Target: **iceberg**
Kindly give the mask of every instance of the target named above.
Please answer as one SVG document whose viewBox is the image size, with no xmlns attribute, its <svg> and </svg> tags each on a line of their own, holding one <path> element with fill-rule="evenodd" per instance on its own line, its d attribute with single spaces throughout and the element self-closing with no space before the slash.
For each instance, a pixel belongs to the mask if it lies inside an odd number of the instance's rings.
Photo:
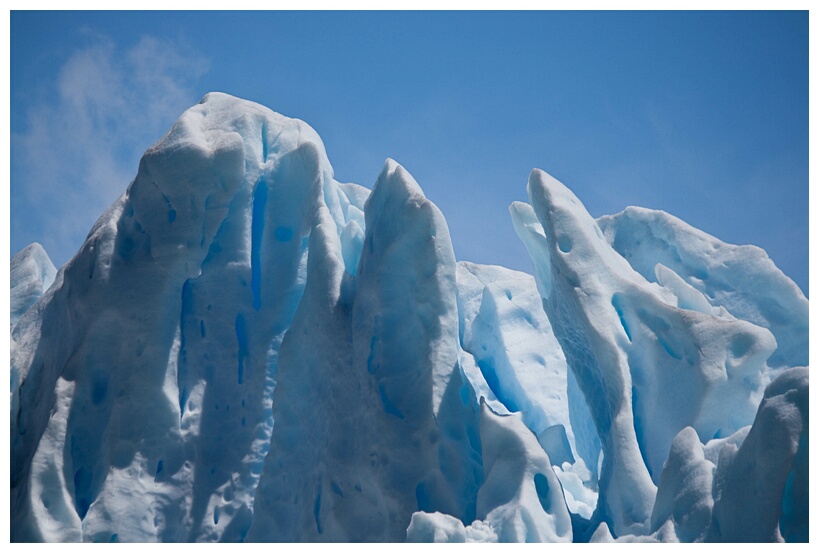
<svg viewBox="0 0 819 553">
<path fill-rule="evenodd" d="M 186 112 L 144 156 L 128 189 L 100 218 L 75 256 L 58 272 L 37 243 L 24 249 L 11 260 L 10 518 L 12 542 L 369 542 L 808 541 L 808 438 L 807 299 L 758 247 L 727 245 L 666 214 L 634 208 L 595 221 L 569 189 L 539 169 L 528 177 L 529 202 L 510 205 L 511 222 L 532 259 L 533 274 L 456 260 L 445 218 L 406 169 L 389 158 L 371 188 L 337 181 L 319 135 L 307 124 L 226 94 L 210 93 Z"/>
</svg>

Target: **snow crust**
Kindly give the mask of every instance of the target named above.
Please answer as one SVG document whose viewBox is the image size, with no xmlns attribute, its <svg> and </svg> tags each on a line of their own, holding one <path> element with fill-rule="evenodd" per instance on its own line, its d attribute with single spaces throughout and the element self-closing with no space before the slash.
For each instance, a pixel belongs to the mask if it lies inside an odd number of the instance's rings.
<svg viewBox="0 0 819 553">
<path fill-rule="evenodd" d="M 172 129 L 146 152 L 128 190 L 102 215 L 73 259 L 57 272 L 36 243 L 14 256 L 11 268 L 11 536 L 13 541 L 285 541 L 565 542 L 570 541 L 808 541 L 808 376 L 806 299 L 758 248 L 725 244 L 664 213 L 635 208 L 595 221 L 569 189 L 542 171 L 533 170 L 527 186 L 530 202 L 510 205 L 511 222 L 532 258 L 534 275 L 456 260 L 445 218 L 403 166 L 388 158 L 372 189 L 336 181 L 319 136 L 306 124 L 225 94 L 211 93 L 182 115 Z"/>
</svg>

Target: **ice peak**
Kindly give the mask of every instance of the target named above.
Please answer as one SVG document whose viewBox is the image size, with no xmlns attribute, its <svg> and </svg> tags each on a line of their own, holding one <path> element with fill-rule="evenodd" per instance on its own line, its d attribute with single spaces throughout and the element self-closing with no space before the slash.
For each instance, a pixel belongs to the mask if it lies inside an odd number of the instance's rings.
<svg viewBox="0 0 819 553">
<path fill-rule="evenodd" d="M 43 247 L 39 243 L 35 242 L 25 247 L 12 258 L 10 265 L 10 322 L 12 327 L 28 309 L 37 301 L 53 282 L 57 271 Z"/>
<path fill-rule="evenodd" d="M 301 120 L 284 116 L 262 105 L 219 92 L 209 92 L 201 100 L 182 114 L 165 136 L 145 152 L 148 158 L 178 157 L 181 153 L 189 157 L 188 163 L 208 164 L 210 158 L 229 152 L 241 158 L 249 169 L 259 171 L 267 163 L 274 163 L 281 157 L 307 143 L 314 145 L 319 154 L 321 169 L 332 176 L 332 168 L 327 158 L 323 143 L 314 129 Z"/>
<path fill-rule="evenodd" d="M 409 172 L 401 165 L 391 158 L 387 158 L 384 163 L 382 170 L 373 188 L 373 193 L 372 198 L 377 194 L 381 194 L 380 189 L 386 188 L 391 196 L 397 196 L 405 200 L 412 198 L 425 198 L 424 194 L 421 188 Z"/>
<path fill-rule="evenodd" d="M 527 190 L 531 200 L 533 198 L 543 199 L 548 205 L 561 205 L 565 203 L 569 203 L 576 206 L 581 204 L 579 200 L 572 191 L 557 179 L 548 173 L 535 167 L 530 173 L 527 185 Z"/>
</svg>

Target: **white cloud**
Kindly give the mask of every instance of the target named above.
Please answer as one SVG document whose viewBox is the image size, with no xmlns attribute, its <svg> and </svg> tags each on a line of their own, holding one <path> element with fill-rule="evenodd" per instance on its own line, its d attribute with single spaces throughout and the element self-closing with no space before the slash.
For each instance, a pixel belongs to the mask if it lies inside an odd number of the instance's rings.
<svg viewBox="0 0 819 553">
<path fill-rule="evenodd" d="M 49 102 L 35 105 L 28 110 L 25 130 L 12 135 L 12 161 L 16 166 L 13 172 L 11 224 L 12 236 L 19 236 L 26 241 L 39 240 L 58 266 L 68 260 L 79 247 L 95 220 L 125 189 L 137 171 L 138 161 L 145 149 L 162 136 L 184 110 L 198 100 L 194 83 L 208 70 L 208 61 L 183 43 L 145 36 L 130 49 L 122 50 L 110 38 L 97 36 L 91 45 L 70 54 L 56 78 L 54 96 Z"/>
</svg>

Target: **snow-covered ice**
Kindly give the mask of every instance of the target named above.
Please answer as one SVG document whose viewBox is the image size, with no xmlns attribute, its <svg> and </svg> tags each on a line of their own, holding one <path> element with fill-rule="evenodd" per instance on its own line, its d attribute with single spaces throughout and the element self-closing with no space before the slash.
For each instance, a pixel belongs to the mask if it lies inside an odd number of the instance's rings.
<svg viewBox="0 0 819 553">
<path fill-rule="evenodd" d="M 226 94 L 211 93 L 183 114 L 170 131 L 145 153 L 129 189 L 98 219 L 76 256 L 57 272 L 38 243 L 27 247 L 11 260 L 10 480 L 12 541 L 405 541 L 470 542 L 538 541 L 808 541 L 808 300 L 759 248 L 725 244 L 665 213 L 637 208 L 594 220 L 568 188 L 539 169 L 530 173 L 529 202 L 510 205 L 511 223 L 532 258 L 533 274 L 456 260 L 445 217 L 404 167 L 388 159 L 371 188 L 336 181 L 320 137 L 307 124 Z"/>
</svg>

